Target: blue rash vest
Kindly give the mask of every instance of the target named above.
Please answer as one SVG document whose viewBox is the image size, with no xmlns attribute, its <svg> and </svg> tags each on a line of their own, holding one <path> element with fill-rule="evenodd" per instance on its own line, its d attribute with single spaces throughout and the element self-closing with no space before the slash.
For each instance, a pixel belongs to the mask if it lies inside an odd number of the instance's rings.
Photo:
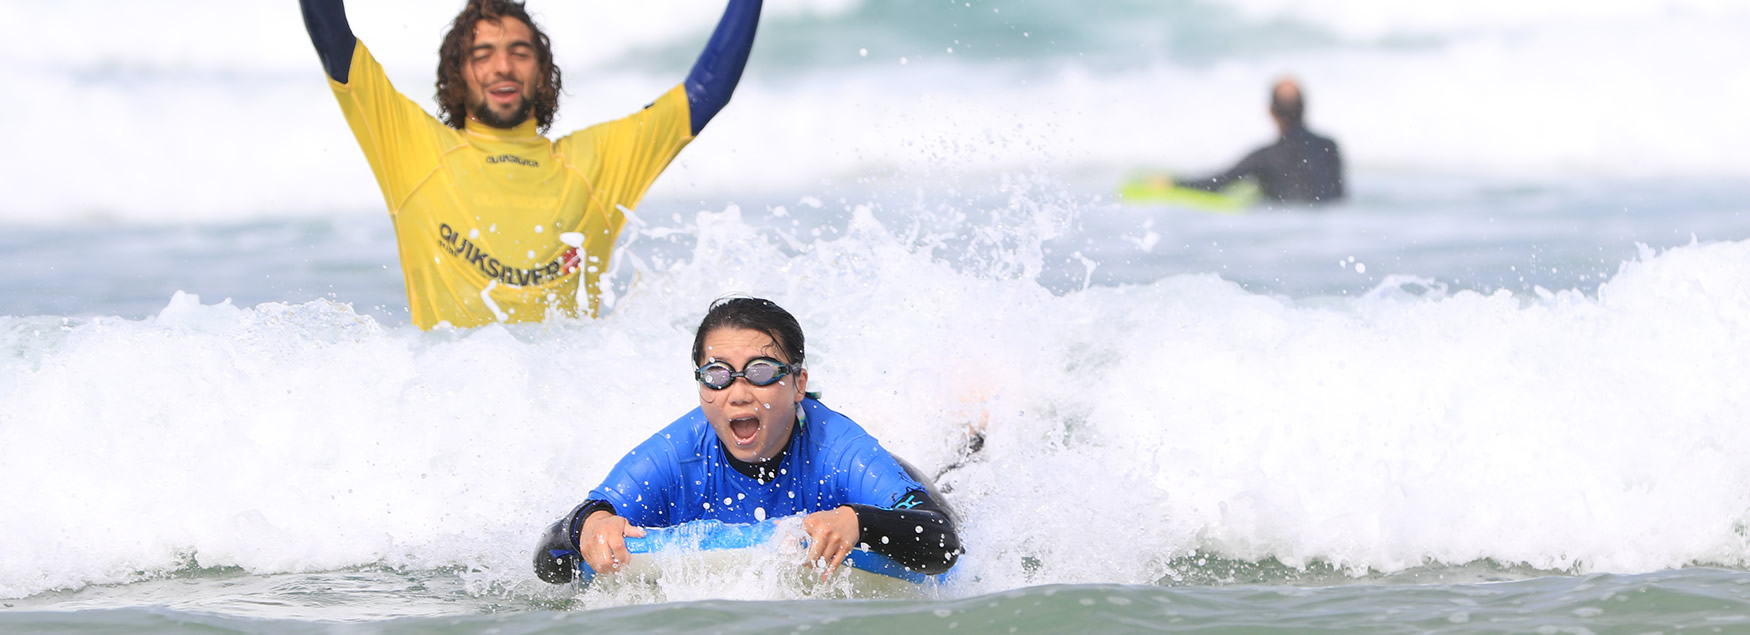
<svg viewBox="0 0 1750 635">
<path fill-rule="evenodd" d="M 750 523 L 855 504 L 887 509 L 905 505 L 908 494 L 924 489 L 878 441 L 852 420 L 809 396 L 799 405 L 797 422 L 776 474 L 764 483 L 731 467 L 728 454 L 701 409 L 695 408 L 639 445 L 615 466 L 601 485 L 590 492 L 589 499 L 611 503 L 616 514 L 639 527 L 664 527 L 697 520 L 714 519 L 730 523 Z"/>
</svg>

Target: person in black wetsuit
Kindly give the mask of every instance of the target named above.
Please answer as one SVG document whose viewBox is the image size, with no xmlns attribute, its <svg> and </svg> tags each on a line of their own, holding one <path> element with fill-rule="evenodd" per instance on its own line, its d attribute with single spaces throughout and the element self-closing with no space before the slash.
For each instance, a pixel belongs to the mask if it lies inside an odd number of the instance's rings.
<svg viewBox="0 0 1750 635">
<path fill-rule="evenodd" d="M 1251 153 L 1230 169 L 1212 176 L 1192 179 L 1175 179 L 1174 185 L 1208 191 L 1218 191 L 1243 178 L 1256 179 L 1264 200 L 1317 204 L 1339 201 L 1346 196 L 1341 154 L 1335 141 L 1308 130 L 1303 119 L 1305 102 L 1302 90 L 1293 78 L 1284 78 L 1276 82 L 1271 91 L 1270 112 L 1281 133 L 1279 141 Z"/>
</svg>

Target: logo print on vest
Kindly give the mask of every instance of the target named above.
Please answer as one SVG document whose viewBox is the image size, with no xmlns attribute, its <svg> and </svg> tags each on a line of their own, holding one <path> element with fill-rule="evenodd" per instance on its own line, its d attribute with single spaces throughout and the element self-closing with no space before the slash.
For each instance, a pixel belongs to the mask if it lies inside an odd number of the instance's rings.
<svg viewBox="0 0 1750 635">
<path fill-rule="evenodd" d="M 511 163 L 528 167 L 539 167 L 539 162 L 508 154 L 502 154 L 497 156 L 490 156 L 485 159 L 488 164 Z"/>
<path fill-rule="evenodd" d="M 442 250 L 465 261 L 466 265 L 474 267 L 487 276 L 496 279 L 502 284 L 514 286 L 529 286 L 551 281 L 562 276 L 561 259 L 530 269 L 516 269 L 502 263 L 469 239 L 464 238 L 447 224 L 441 224 L 439 228 L 439 245 Z"/>
</svg>

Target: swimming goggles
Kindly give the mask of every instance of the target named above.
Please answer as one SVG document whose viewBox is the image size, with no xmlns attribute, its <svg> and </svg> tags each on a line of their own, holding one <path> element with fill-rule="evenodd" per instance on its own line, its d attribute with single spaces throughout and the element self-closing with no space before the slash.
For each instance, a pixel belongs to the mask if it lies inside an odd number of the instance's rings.
<svg viewBox="0 0 1750 635">
<path fill-rule="evenodd" d="M 699 367 L 695 372 L 696 379 L 705 386 L 713 390 L 726 390 L 737 378 L 745 378 L 752 386 L 763 387 L 775 383 L 790 373 L 791 367 L 775 359 L 767 357 L 761 357 L 750 360 L 738 373 L 728 362 L 714 361 Z"/>
</svg>

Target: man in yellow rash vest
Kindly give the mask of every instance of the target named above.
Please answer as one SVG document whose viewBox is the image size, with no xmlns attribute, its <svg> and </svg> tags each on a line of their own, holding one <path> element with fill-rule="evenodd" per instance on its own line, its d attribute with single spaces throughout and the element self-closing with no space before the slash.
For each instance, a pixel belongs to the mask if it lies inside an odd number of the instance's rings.
<svg viewBox="0 0 1750 635">
<path fill-rule="evenodd" d="M 634 115 L 581 130 L 554 141 L 542 136 L 555 117 L 561 82 L 548 39 L 518 1 L 471 0 L 455 20 L 441 47 L 437 86 L 442 122 L 396 90 L 367 48 L 351 32 L 341 0 L 300 0 L 304 20 L 345 118 L 368 159 L 395 226 L 412 321 L 423 330 L 445 324 L 460 327 L 596 313 L 601 281 L 626 215 L 676 155 L 726 103 L 744 68 L 757 25 L 762 0 L 731 0 L 715 33 L 686 80 Z"/>
</svg>

